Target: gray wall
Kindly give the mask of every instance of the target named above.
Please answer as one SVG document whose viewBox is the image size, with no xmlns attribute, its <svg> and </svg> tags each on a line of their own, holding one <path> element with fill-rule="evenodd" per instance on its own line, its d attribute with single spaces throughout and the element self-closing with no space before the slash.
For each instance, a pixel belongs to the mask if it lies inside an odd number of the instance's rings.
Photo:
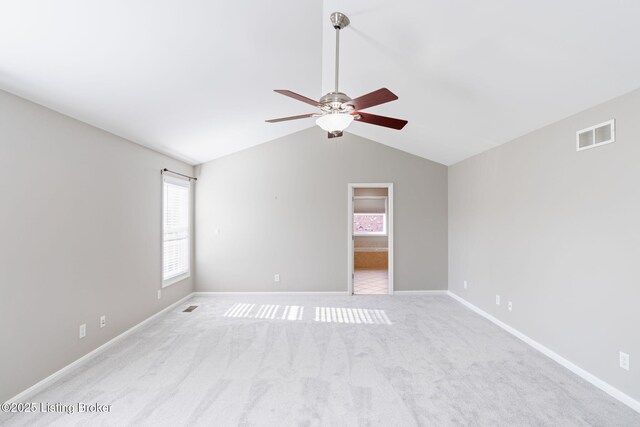
<svg viewBox="0 0 640 427">
<path fill-rule="evenodd" d="M 166 167 L 192 174 L 192 167 L 0 90 L 0 237 L 0 403 L 10 398 L 92 350 L 192 291 L 192 278 L 165 288 L 161 301 L 155 296 L 161 282 L 161 190 L 160 169 Z M 81 323 L 87 323 L 87 338 L 78 339 L 78 328 Z M 107 315 L 107 326 L 101 330 L 98 325 L 99 315 Z"/>
<path fill-rule="evenodd" d="M 578 114 L 457 164 L 449 168 L 449 289 L 479 307 L 636 399 L 640 399 L 640 231 L 640 91 L 636 91 Z M 580 152 L 575 150 L 575 131 L 616 118 L 617 141 L 612 144 Z M 619 350 L 631 354 L 631 372 L 618 368 Z M 502 306 L 495 305 L 495 294 L 502 295 Z M 507 312 L 507 300 L 513 301 L 513 312 Z M 463 280 L 468 280 L 468 290 L 463 289 Z"/>
<path fill-rule="evenodd" d="M 198 272 L 196 291 L 347 291 L 347 184 L 351 182 L 394 182 L 395 290 L 420 290 L 447 289 L 447 167 L 350 134 L 339 139 L 327 140 L 326 133 L 314 127 L 202 165 L 197 188 L 196 237 L 196 267 Z M 281 275 L 280 283 L 273 282 L 275 272 Z"/>
</svg>

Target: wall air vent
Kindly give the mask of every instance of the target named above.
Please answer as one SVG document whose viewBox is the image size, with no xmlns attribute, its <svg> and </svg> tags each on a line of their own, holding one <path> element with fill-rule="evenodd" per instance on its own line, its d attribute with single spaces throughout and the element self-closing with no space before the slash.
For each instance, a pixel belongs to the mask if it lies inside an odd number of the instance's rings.
<svg viewBox="0 0 640 427">
<path fill-rule="evenodd" d="M 606 122 L 578 131 L 576 137 L 577 151 L 579 151 L 595 147 L 614 142 L 615 140 L 615 120 L 613 119 Z"/>
</svg>

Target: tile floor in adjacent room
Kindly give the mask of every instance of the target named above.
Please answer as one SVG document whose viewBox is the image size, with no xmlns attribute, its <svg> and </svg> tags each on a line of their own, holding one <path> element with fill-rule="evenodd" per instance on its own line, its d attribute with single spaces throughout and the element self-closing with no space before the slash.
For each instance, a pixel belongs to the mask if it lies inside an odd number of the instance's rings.
<svg viewBox="0 0 640 427">
<path fill-rule="evenodd" d="M 354 269 L 354 294 L 358 295 L 375 294 L 388 294 L 388 270 L 372 269 Z"/>
<path fill-rule="evenodd" d="M 448 296 L 251 295 L 195 296 L 156 318 L 87 361 L 73 368 L 26 402 L 72 405 L 83 403 L 111 405 L 111 413 L 0 414 L 1 426 L 278 426 L 640 426 L 639 414 Z M 199 306 L 192 313 L 181 312 L 190 305 Z"/>
</svg>

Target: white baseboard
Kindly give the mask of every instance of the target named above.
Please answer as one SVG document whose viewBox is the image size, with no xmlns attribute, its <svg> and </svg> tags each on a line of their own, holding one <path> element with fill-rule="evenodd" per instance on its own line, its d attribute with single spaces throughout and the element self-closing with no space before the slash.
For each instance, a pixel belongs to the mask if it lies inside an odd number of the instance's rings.
<svg viewBox="0 0 640 427">
<path fill-rule="evenodd" d="M 448 295 L 448 291 L 446 290 L 395 290 L 393 295 L 404 295 L 402 296 L 409 295 Z"/>
<path fill-rule="evenodd" d="M 176 307 L 193 296 L 193 293 L 184 297 L 151 316 L 117 336 L 113 338 L 109 341 L 45 378 L 22 392 L 8 400 L 6 403 L 20 402 L 32 396 L 55 381 L 61 376 L 77 366 L 87 361 L 100 353 L 116 342 L 124 338 L 162 314 Z"/>
<path fill-rule="evenodd" d="M 194 292 L 193 295 L 199 296 L 228 295 L 232 295 L 236 296 L 241 295 L 294 295 L 298 296 L 309 295 L 321 295 L 328 296 L 332 295 L 347 296 L 349 295 L 348 291 L 290 291 L 286 292 L 282 291 L 266 292 L 253 292 L 249 291 L 245 292 L 239 291 L 211 291 L 207 292 L 201 291 L 203 292 Z M 395 290 L 392 295 L 448 295 L 448 290 Z"/>
<path fill-rule="evenodd" d="M 611 385 L 585 370 L 559 355 L 552 350 L 536 341 L 484 311 L 451 291 L 448 291 L 448 295 L 478 314 L 484 317 L 503 329 L 526 343 L 595 386 L 636 411 L 640 413 L 640 402 Z"/>
<path fill-rule="evenodd" d="M 320 291 L 322 292 L 312 291 L 307 292 L 305 291 L 292 291 L 256 292 L 246 291 L 248 292 L 236 291 L 210 291 L 206 292 L 195 292 L 192 294 L 197 296 L 201 296 L 230 295 L 236 295 L 234 296 L 244 295 L 248 296 L 253 295 L 294 295 L 298 296 L 305 295 L 322 295 L 326 296 L 333 295 L 347 296 L 349 292 L 345 291 Z"/>
</svg>

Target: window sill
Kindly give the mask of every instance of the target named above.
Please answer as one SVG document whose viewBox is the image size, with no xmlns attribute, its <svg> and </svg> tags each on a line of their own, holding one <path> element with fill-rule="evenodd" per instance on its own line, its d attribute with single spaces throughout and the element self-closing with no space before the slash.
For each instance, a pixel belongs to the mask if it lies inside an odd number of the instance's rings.
<svg viewBox="0 0 640 427">
<path fill-rule="evenodd" d="M 163 281 L 162 286 L 162 288 L 165 288 L 176 283 L 177 283 L 190 277 L 190 272 L 185 273 Z"/>
<path fill-rule="evenodd" d="M 371 232 L 369 233 L 354 233 L 353 235 L 357 237 L 376 236 L 381 237 L 379 236 L 384 236 L 382 237 L 389 235 L 385 232 L 379 233 L 375 232 Z"/>
</svg>

